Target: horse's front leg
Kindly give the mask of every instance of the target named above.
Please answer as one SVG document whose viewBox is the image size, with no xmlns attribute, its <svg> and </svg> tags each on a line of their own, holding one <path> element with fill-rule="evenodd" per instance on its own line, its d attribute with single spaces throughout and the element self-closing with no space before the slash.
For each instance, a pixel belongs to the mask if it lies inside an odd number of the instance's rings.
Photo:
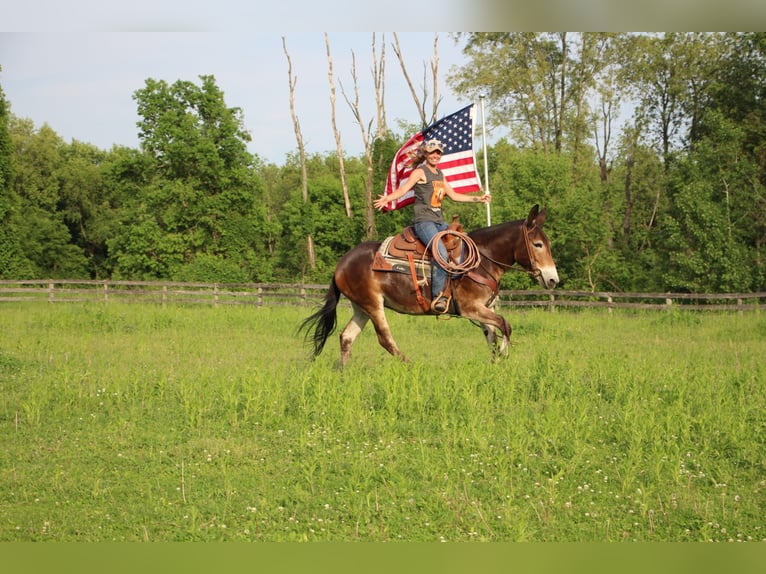
<svg viewBox="0 0 766 574">
<path fill-rule="evenodd" d="M 502 338 L 499 347 L 496 346 L 495 357 L 501 357 L 509 355 L 510 340 L 512 328 L 506 319 L 503 316 L 495 314 L 501 323 L 500 330 L 502 334 Z"/>
<path fill-rule="evenodd" d="M 480 326 L 485 337 L 485 339 L 492 352 L 493 358 L 496 358 L 509 352 L 511 327 L 506 323 L 507 327 L 496 328 L 493 324 L 481 323 Z M 498 332 L 502 333 L 502 338 L 498 342 Z M 500 315 L 499 318 L 504 320 Z"/>
<path fill-rule="evenodd" d="M 470 315 L 478 321 L 487 344 L 492 352 L 492 356 L 493 360 L 507 353 L 511 343 L 511 326 L 502 315 L 495 313 L 495 304 L 497 300 L 493 297 L 488 303 L 484 304 L 478 302 L 463 309 L 463 315 Z M 498 331 L 503 336 L 498 345 Z"/>
<path fill-rule="evenodd" d="M 476 321 L 479 323 L 488 345 L 491 348 L 493 359 L 500 357 L 509 353 L 511 330 L 511 326 L 505 318 L 486 306 L 481 305 L 476 307 L 470 308 L 462 307 L 461 312 L 462 316 Z"/>
<path fill-rule="evenodd" d="M 489 347 L 493 349 L 493 354 L 497 345 L 497 333 L 496 329 L 492 326 L 484 323 L 480 323 L 480 326 L 485 337 L 485 339 Z"/>
</svg>

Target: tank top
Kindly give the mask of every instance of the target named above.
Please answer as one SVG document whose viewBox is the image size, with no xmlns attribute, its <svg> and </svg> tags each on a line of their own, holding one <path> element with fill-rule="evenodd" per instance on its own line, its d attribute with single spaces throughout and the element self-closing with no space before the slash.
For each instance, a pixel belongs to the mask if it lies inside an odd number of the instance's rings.
<svg viewBox="0 0 766 574">
<path fill-rule="evenodd" d="M 423 164 L 422 168 L 425 175 L 425 182 L 420 181 L 413 186 L 413 191 L 415 199 L 414 204 L 414 214 L 413 223 L 428 221 L 439 223 L 443 222 L 442 208 L 442 201 L 445 194 L 444 187 L 444 176 L 442 171 L 437 168 L 434 175 L 427 166 Z"/>
</svg>

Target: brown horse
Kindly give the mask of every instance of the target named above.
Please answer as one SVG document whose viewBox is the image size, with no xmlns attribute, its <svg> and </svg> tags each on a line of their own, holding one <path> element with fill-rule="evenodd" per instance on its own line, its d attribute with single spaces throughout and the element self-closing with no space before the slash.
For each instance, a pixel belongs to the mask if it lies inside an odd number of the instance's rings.
<svg viewBox="0 0 766 574">
<path fill-rule="evenodd" d="M 525 219 L 478 229 L 468 234 L 478 249 L 481 260 L 477 268 L 452 279 L 452 302 L 448 314 L 469 319 L 480 325 L 495 357 L 507 354 L 512 329 L 506 319 L 491 310 L 498 292 L 500 279 L 516 262 L 544 288 L 553 289 L 560 282 L 550 248 L 550 243 L 542 228 L 546 215 L 536 204 Z M 348 361 L 353 343 L 368 321 L 372 320 L 380 345 L 394 356 L 407 360 L 394 341 L 384 311 L 385 307 L 402 314 L 419 315 L 434 315 L 429 307 L 418 302 L 415 283 L 409 274 L 375 270 L 373 264 L 382 242 L 369 241 L 360 244 L 345 254 L 338 263 L 322 307 L 301 324 L 299 331 L 307 330 L 306 338 L 312 340 L 314 358 L 320 354 L 329 336 L 335 331 L 337 324 L 336 310 L 341 293 L 351 301 L 353 315 L 340 335 L 341 367 Z M 503 336 L 498 347 L 497 330 Z"/>
</svg>

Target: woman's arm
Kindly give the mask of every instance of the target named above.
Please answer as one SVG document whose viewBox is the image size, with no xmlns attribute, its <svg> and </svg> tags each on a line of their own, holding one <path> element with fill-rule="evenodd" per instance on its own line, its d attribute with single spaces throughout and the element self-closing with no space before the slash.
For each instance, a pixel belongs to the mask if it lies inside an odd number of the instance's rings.
<svg viewBox="0 0 766 574">
<path fill-rule="evenodd" d="M 464 203 L 470 202 L 475 203 L 479 202 L 484 203 L 489 203 L 491 200 L 491 195 L 487 194 L 477 195 L 458 194 L 445 179 L 444 184 L 445 192 L 448 197 L 455 202 Z"/>
<path fill-rule="evenodd" d="M 425 176 L 422 168 L 417 168 L 411 172 L 411 173 L 407 180 L 396 190 L 388 195 L 382 194 L 372 203 L 376 209 L 381 209 L 387 204 L 397 200 L 403 196 L 412 189 L 417 182 Z"/>
</svg>

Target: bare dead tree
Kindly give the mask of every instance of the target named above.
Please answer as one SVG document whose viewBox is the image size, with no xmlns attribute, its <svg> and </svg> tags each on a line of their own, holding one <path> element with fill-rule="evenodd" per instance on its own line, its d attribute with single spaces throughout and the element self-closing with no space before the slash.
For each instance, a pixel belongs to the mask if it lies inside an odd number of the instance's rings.
<svg viewBox="0 0 766 574">
<path fill-rule="evenodd" d="M 333 71 L 333 65 L 330 48 L 329 35 L 325 32 L 325 38 L 326 50 L 328 61 L 328 76 L 330 87 L 330 92 L 332 125 L 336 143 L 338 160 L 346 214 L 350 218 L 352 217 L 350 201 L 348 191 L 341 138 L 341 134 L 337 128 L 336 117 L 336 104 L 335 85 Z"/>
<path fill-rule="evenodd" d="M 403 57 L 397 34 L 394 32 L 394 43 L 393 45 L 394 51 L 397 57 L 405 79 L 409 88 L 414 101 L 419 113 L 421 120 L 423 126 L 427 125 L 425 110 L 425 103 L 421 101 L 409 76 Z"/>
<path fill-rule="evenodd" d="M 376 45 L 376 34 L 372 33 L 372 40 L 373 69 L 372 70 L 373 82 L 375 93 L 377 119 L 376 138 L 383 138 L 388 131 L 387 127 L 384 102 L 385 90 L 385 34 L 381 38 L 381 50 L 380 59 L 378 60 Z"/>
<path fill-rule="evenodd" d="M 600 127 L 601 133 L 600 135 L 598 124 L 594 130 L 594 139 L 597 151 L 601 182 L 606 184 L 610 181 L 611 167 L 608 161 L 607 152 L 611 137 L 612 120 L 614 114 L 612 101 L 602 100 L 601 104 Z"/>
<path fill-rule="evenodd" d="M 374 214 L 372 202 L 373 202 L 373 167 L 372 148 L 369 134 L 372 128 L 372 119 L 366 128 L 362 119 L 359 94 L 359 85 L 356 67 L 356 60 L 354 52 L 352 50 L 352 64 L 351 75 L 353 80 L 354 92 L 354 97 L 353 101 L 350 100 L 345 91 L 341 82 L 339 82 L 343 96 L 349 106 L 356 121 L 360 128 L 367 166 L 366 189 L 366 210 L 365 214 L 366 228 L 366 238 L 371 239 L 375 233 Z"/>
<path fill-rule="evenodd" d="M 305 150 L 302 135 L 298 118 L 295 111 L 295 105 L 294 96 L 297 83 L 297 77 L 293 75 L 291 58 L 287 49 L 285 36 L 282 36 L 283 49 L 287 59 L 288 65 L 289 97 L 289 101 L 291 114 L 298 147 L 301 170 L 301 187 L 303 202 L 308 204 L 307 177 L 307 172 Z M 310 232 L 307 236 L 307 248 L 309 264 L 313 270 L 316 265 L 314 251 L 313 240 Z"/>
<path fill-rule="evenodd" d="M 376 47 L 376 36 L 373 32 L 372 39 L 373 69 L 373 83 L 375 91 L 377 122 L 375 139 L 382 140 L 389 135 L 385 111 L 385 58 L 386 52 L 385 35 L 381 35 L 380 58 L 378 59 Z M 376 170 L 380 173 L 384 168 L 384 154 L 378 154 L 376 158 L 368 160 L 368 201 L 366 206 L 367 228 L 368 237 L 373 238 L 376 234 L 374 208 L 372 204 L 373 186 L 373 177 Z M 372 148 L 375 143 L 371 143 Z"/>
<path fill-rule="evenodd" d="M 632 173 L 634 164 L 634 160 L 632 158 L 628 158 L 626 165 L 625 185 L 624 190 L 626 201 L 625 213 L 623 219 L 623 233 L 626 241 L 630 240 L 631 228 L 631 218 L 633 206 L 632 189 Z"/>
<path fill-rule="evenodd" d="M 438 34 L 435 34 L 433 48 L 434 52 L 432 62 L 431 60 L 432 82 L 433 93 L 432 100 L 432 116 L 431 123 L 437 120 L 438 106 L 440 98 L 438 95 L 438 69 L 439 65 L 438 46 Z"/>
<path fill-rule="evenodd" d="M 561 72 L 559 82 L 559 97 L 558 106 L 554 109 L 555 125 L 555 148 L 557 153 L 561 151 L 563 135 L 563 126 L 568 96 L 567 87 L 567 82 L 568 68 L 567 66 L 569 50 L 569 45 L 567 41 L 567 32 L 561 32 L 559 36 L 561 45 Z"/>
</svg>

